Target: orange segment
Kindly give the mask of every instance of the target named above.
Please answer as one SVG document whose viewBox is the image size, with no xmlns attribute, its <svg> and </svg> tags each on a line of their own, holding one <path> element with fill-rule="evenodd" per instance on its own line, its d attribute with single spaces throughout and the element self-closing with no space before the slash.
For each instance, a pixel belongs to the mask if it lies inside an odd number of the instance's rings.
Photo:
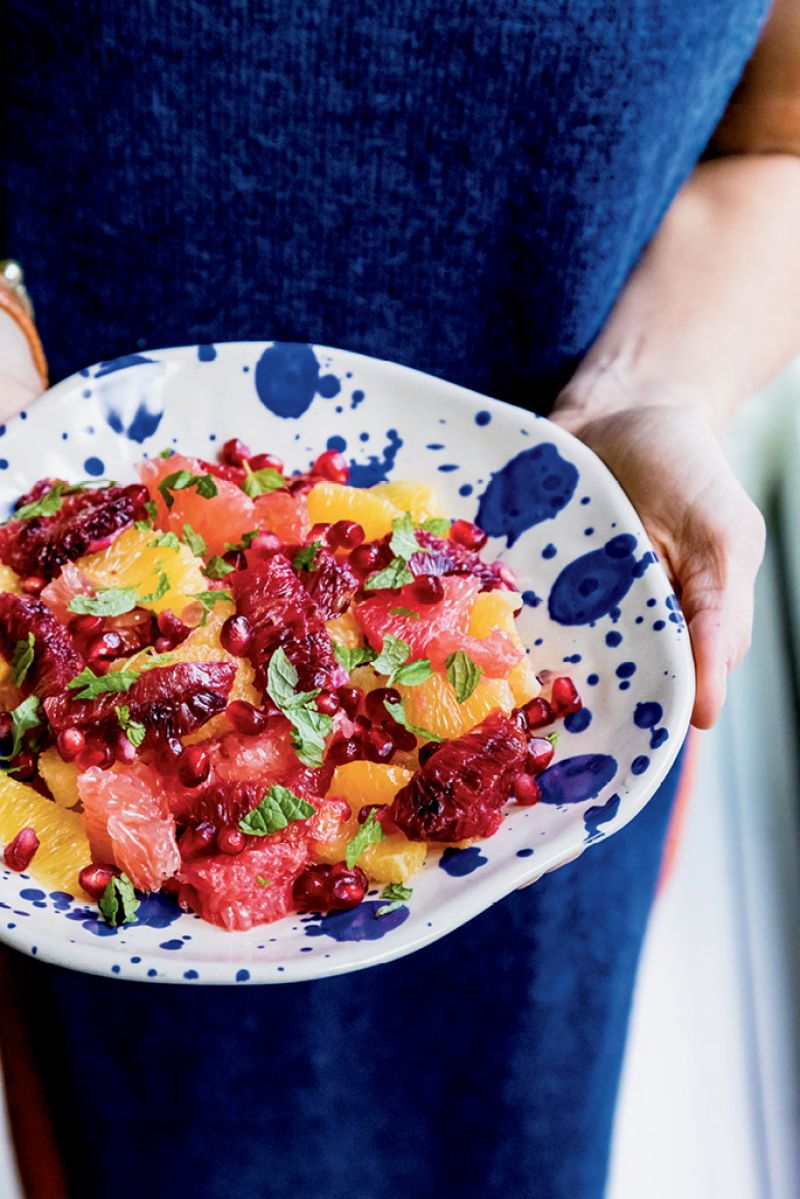
<svg viewBox="0 0 800 1199">
<path fill-rule="evenodd" d="M 340 796 L 347 800 L 355 813 L 364 805 L 373 803 L 384 804 L 392 802 L 398 791 L 412 779 L 412 772 L 391 764 L 375 763 L 359 760 L 338 766 L 334 772 L 328 792 L 329 796 Z"/>
<path fill-rule="evenodd" d="M 0 592 L 16 594 L 20 594 L 19 577 L 12 568 L 3 563 L 0 563 Z"/>
<path fill-rule="evenodd" d="M 55 747 L 51 747 L 38 756 L 38 771 L 58 805 L 65 808 L 75 807 L 81 801 L 78 789 L 78 769 L 74 762 L 64 762 Z"/>
<path fill-rule="evenodd" d="M 348 609 L 344 614 L 334 619 L 328 620 L 326 624 L 328 632 L 331 638 L 340 644 L 350 648 L 354 648 L 363 645 L 363 635 L 352 611 Z"/>
<path fill-rule="evenodd" d="M 464 703 L 459 704 L 453 687 L 443 674 L 434 673 L 426 682 L 414 687 L 399 686 L 407 717 L 410 723 L 447 739 L 459 736 L 476 726 L 491 712 L 499 708 L 509 712 L 514 706 L 514 698 L 509 684 L 504 680 L 482 678 L 472 695 Z"/>
<path fill-rule="evenodd" d="M 446 516 L 440 497 L 433 486 L 421 482 L 397 480 L 378 484 L 369 489 L 370 493 L 388 500 L 403 512 L 409 512 L 415 524 L 419 525 L 432 518 Z"/>
<path fill-rule="evenodd" d="M 119 535 L 108 548 L 80 559 L 76 564 L 96 587 L 136 587 L 142 597 L 155 593 L 159 583 L 159 574 L 163 571 L 169 581 L 169 590 L 159 599 L 146 602 L 142 600 L 140 605 L 156 612 L 170 609 L 178 616 L 192 600 L 192 594 L 209 590 L 209 583 L 200 570 L 201 563 L 183 543 L 178 550 L 163 546 L 158 547 L 149 545 L 159 535 L 156 530 L 141 531 L 130 527 Z"/>
<path fill-rule="evenodd" d="M 327 795 L 346 798 L 354 814 L 344 827 L 336 841 L 326 844 L 315 843 L 315 856 L 323 862 L 334 863 L 344 859 L 348 842 L 356 833 L 359 827 L 356 814 L 365 804 L 390 804 L 398 791 L 414 777 L 411 771 L 389 764 L 382 764 L 359 760 L 337 766 Z M 421 842 L 410 842 L 401 832 L 387 837 L 363 851 L 358 863 L 376 883 L 404 882 L 421 867 L 425 859 L 427 846 Z"/>
<path fill-rule="evenodd" d="M 30 787 L 15 780 L 5 773 L 0 773 L 0 841 L 6 846 L 23 827 L 33 827 L 39 837 L 40 845 L 27 871 L 35 880 L 48 889 L 64 891 L 81 898 L 88 898 L 78 884 L 78 876 L 82 868 L 91 862 L 90 847 L 81 816 L 77 813 L 66 810 L 40 795 Z"/>
<path fill-rule="evenodd" d="M 476 598 L 470 616 L 469 635 L 484 640 L 496 629 L 506 633 L 518 647 L 524 648 L 515 623 L 514 613 L 522 603 L 520 593 L 496 590 L 479 594 Z M 511 669 L 506 678 L 512 691 L 516 705 L 521 706 L 539 693 L 540 687 L 528 654 Z"/>
<path fill-rule="evenodd" d="M 387 499 L 368 489 L 355 488 L 333 482 L 323 481 L 314 486 L 308 496 L 308 512 L 312 523 L 333 523 L 339 520 L 354 520 L 363 527 L 367 541 L 376 539 L 392 532 L 392 520 L 402 516 L 403 511 Z"/>
<path fill-rule="evenodd" d="M 426 842 L 410 842 L 401 832 L 387 837 L 377 844 L 369 846 L 362 852 L 359 862 L 371 880 L 381 884 L 396 883 L 404 883 L 423 866 L 427 852 Z"/>
</svg>

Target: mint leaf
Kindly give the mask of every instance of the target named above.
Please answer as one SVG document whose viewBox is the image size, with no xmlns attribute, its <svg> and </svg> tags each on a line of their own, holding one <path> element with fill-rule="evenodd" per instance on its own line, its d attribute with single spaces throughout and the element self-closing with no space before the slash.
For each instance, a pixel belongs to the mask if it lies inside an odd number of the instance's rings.
<svg viewBox="0 0 800 1199">
<path fill-rule="evenodd" d="M 546 734 L 545 737 L 550 742 L 554 749 L 556 748 L 559 742 L 559 734 L 557 731 L 553 731 L 553 732 Z"/>
<path fill-rule="evenodd" d="M 405 616 L 414 619 L 421 620 L 421 614 L 417 611 L 413 609 L 402 607 L 396 607 L 389 609 L 389 614 Z"/>
<path fill-rule="evenodd" d="M 380 842 L 385 835 L 381 825 L 376 818 L 376 810 L 372 809 L 364 823 L 359 828 L 356 834 L 346 845 L 345 858 L 347 866 L 351 869 L 356 865 L 363 850 L 370 845 Z"/>
<path fill-rule="evenodd" d="M 389 544 L 390 549 L 394 555 L 407 561 L 416 552 L 430 552 L 427 548 L 420 545 L 416 537 L 412 518 L 410 513 L 406 512 L 401 517 L 395 518 L 392 522 L 393 532 Z"/>
<path fill-rule="evenodd" d="M 295 688 L 298 682 L 298 673 L 286 655 L 282 647 L 278 647 L 273 654 L 268 665 L 267 678 L 267 689 L 270 696 L 277 706 L 282 709 L 296 702 Z"/>
<path fill-rule="evenodd" d="M 368 577 L 364 585 L 366 590 L 396 589 L 414 581 L 414 577 L 402 557 L 395 557 L 384 569 Z"/>
<path fill-rule="evenodd" d="M 381 652 L 373 661 L 373 669 L 379 674 L 389 676 L 390 683 L 396 672 L 407 660 L 411 651 L 409 643 L 391 634 L 386 634 L 383 640 Z"/>
<path fill-rule="evenodd" d="M 434 517 L 426 520 L 421 523 L 420 528 L 436 536 L 443 537 L 449 533 L 451 521 L 448 518 Z"/>
<path fill-rule="evenodd" d="M 24 700 L 11 712 L 12 728 L 12 743 L 8 754 L 2 756 L 2 760 L 10 762 L 19 753 L 22 746 L 24 735 L 41 724 L 41 718 L 39 713 L 41 701 L 37 695 L 31 695 Z"/>
<path fill-rule="evenodd" d="M 272 785 L 257 806 L 247 813 L 239 822 L 239 829 L 246 834 L 258 836 L 266 836 L 279 831 L 291 823 L 315 815 L 316 809 L 312 804 L 295 794 L 288 788 L 278 785 Z"/>
<path fill-rule="evenodd" d="M 378 655 L 370 646 L 348 647 L 333 640 L 332 644 L 335 658 L 347 671 L 351 672 L 358 667 L 374 662 Z"/>
<path fill-rule="evenodd" d="M 386 915 L 404 905 L 411 897 L 413 893 L 413 889 L 397 883 L 393 883 L 386 886 L 381 894 L 381 898 L 390 901 L 375 911 L 375 917 L 378 918 Z"/>
<path fill-rule="evenodd" d="M 197 475 L 185 470 L 181 470 L 165 477 L 159 484 L 159 490 L 168 509 L 174 505 L 173 492 L 193 487 L 202 498 L 209 499 L 217 495 L 218 491 L 214 476 L 210 474 Z"/>
<path fill-rule="evenodd" d="M 199 602 L 203 608 L 203 614 L 201 622 L 201 626 L 205 626 L 207 619 L 209 613 L 218 602 L 233 602 L 233 595 L 231 591 L 224 589 L 212 590 L 192 594 L 191 598 Z"/>
<path fill-rule="evenodd" d="M 274 880 L 265 879 L 263 876 L 259 875 L 256 878 L 257 885 L 263 887 L 267 887 L 273 885 Z"/>
<path fill-rule="evenodd" d="M 151 594 L 141 596 L 139 602 L 145 604 L 155 602 L 162 598 L 170 590 L 170 585 L 168 577 L 163 571 L 159 571 L 157 588 Z M 161 562 L 156 564 L 161 567 Z"/>
<path fill-rule="evenodd" d="M 193 529 L 193 527 L 188 522 L 183 525 L 182 539 L 192 553 L 199 557 L 204 557 L 207 553 L 207 545 L 205 539 Z"/>
<path fill-rule="evenodd" d="M 292 561 L 292 564 L 295 570 L 300 570 L 311 571 L 315 569 L 315 561 L 318 549 L 321 548 L 322 543 L 319 541 L 314 541 L 309 545 L 302 547 L 295 555 Z"/>
<path fill-rule="evenodd" d="M 316 767 L 320 766 L 324 757 L 325 739 L 333 727 L 333 719 L 310 705 L 319 693 L 319 689 L 308 692 L 296 692 L 298 677 L 297 671 L 287 657 L 283 648 L 279 647 L 272 655 L 267 669 L 267 691 L 273 701 L 293 726 L 292 742 L 300 761 L 309 766 Z"/>
<path fill-rule="evenodd" d="M 172 456 L 174 451 L 170 448 L 165 448 L 158 452 L 158 457 L 162 459 L 168 459 Z"/>
<path fill-rule="evenodd" d="M 286 480 L 280 472 L 272 468 L 263 468 L 254 472 L 246 461 L 244 463 L 245 479 L 241 487 L 250 498 L 255 498 L 263 494 L 277 490 L 285 489 Z"/>
<path fill-rule="evenodd" d="M 135 528 L 138 532 L 148 533 L 153 530 L 153 524 L 151 520 L 138 520 L 133 523 Z"/>
<path fill-rule="evenodd" d="M 152 521 L 156 519 L 158 512 L 157 504 L 153 500 L 149 500 L 144 503 L 145 510 Z"/>
<path fill-rule="evenodd" d="M 389 681 L 390 686 L 396 683 L 406 686 L 417 686 L 427 681 L 433 673 L 429 658 L 421 658 L 404 664 L 397 669 Z"/>
<path fill-rule="evenodd" d="M 25 640 L 17 641 L 13 652 L 12 665 L 12 678 L 15 686 L 21 686 L 33 664 L 34 658 L 35 635 L 29 631 Z"/>
<path fill-rule="evenodd" d="M 174 532 L 159 533 L 152 541 L 148 542 L 148 547 L 163 547 L 178 551 L 180 548 L 180 542 L 177 536 Z"/>
<path fill-rule="evenodd" d="M 80 614 L 87 614 L 99 616 L 115 616 L 127 613 L 137 606 L 140 601 L 140 596 L 137 588 L 104 588 L 98 590 L 95 596 L 77 595 L 70 600 L 68 606 L 68 611 Z"/>
<path fill-rule="evenodd" d="M 106 675 L 97 677 L 88 666 L 87 666 L 67 684 L 67 688 L 78 692 L 75 698 L 81 700 L 86 699 L 91 700 L 104 693 L 125 692 L 129 690 L 139 677 L 139 671 L 127 670 L 111 671 Z"/>
<path fill-rule="evenodd" d="M 140 905 L 135 893 L 131 879 L 123 872 L 119 877 L 114 877 L 110 880 L 98 902 L 99 909 L 106 923 L 110 926 L 114 927 L 139 922 L 135 914 Z"/>
<path fill-rule="evenodd" d="M 221 557 L 215 554 L 209 561 L 203 571 L 206 576 L 211 579 L 217 581 L 221 580 L 234 571 L 234 568 Z"/>
<path fill-rule="evenodd" d="M 233 543 L 225 542 L 225 548 L 227 551 L 242 552 L 250 548 L 253 541 L 260 531 L 257 529 L 243 533 L 240 543 Z"/>
<path fill-rule="evenodd" d="M 384 705 L 388 713 L 394 720 L 416 736 L 427 741 L 438 742 L 443 742 L 444 738 L 409 722 L 406 715 L 402 702 L 393 702 L 385 699 Z"/>
<path fill-rule="evenodd" d="M 115 712 L 121 728 L 132 745 L 138 748 L 144 740 L 146 735 L 146 729 L 144 724 L 131 719 L 130 712 L 130 708 L 126 705 L 115 707 Z"/>
<path fill-rule="evenodd" d="M 459 704 L 463 704 L 474 692 L 484 672 L 465 651 L 457 651 L 448 656 L 445 662 L 447 678 L 455 690 L 457 700 Z"/>
<path fill-rule="evenodd" d="M 56 514 L 60 509 L 63 503 L 63 496 L 69 487 L 64 481 L 56 481 L 45 495 L 20 507 L 14 511 L 9 519 L 27 520 L 48 517 Z"/>
</svg>

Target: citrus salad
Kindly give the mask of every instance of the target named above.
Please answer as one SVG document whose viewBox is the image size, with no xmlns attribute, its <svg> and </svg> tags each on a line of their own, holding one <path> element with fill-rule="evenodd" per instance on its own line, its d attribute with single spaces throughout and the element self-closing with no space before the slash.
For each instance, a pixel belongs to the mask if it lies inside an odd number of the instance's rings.
<svg viewBox="0 0 800 1199">
<path fill-rule="evenodd" d="M 186 909 L 225 929 L 243 930 L 299 910 L 323 912 L 356 907 L 373 886 L 384 896 L 375 918 L 408 901 L 430 845 L 458 845 L 496 833 L 508 802 L 530 805 L 541 797 L 537 777 L 552 760 L 557 735 L 543 730 L 582 704 L 569 677 L 535 676 L 514 623 L 523 603 L 509 566 L 480 558 L 487 537 L 474 523 L 448 519 L 433 488 L 420 482 L 387 482 L 364 488 L 348 486 L 348 464 L 337 450 L 328 450 L 303 474 L 289 474 L 278 457 L 251 451 L 237 439 L 226 442 L 216 464 L 166 451 L 138 466 L 139 482 L 41 480 L 19 500 L 0 532 L 0 835 L 6 869 L 27 872 L 47 886 L 95 901 L 108 924 L 135 922 L 141 893 L 168 892 Z"/>
</svg>

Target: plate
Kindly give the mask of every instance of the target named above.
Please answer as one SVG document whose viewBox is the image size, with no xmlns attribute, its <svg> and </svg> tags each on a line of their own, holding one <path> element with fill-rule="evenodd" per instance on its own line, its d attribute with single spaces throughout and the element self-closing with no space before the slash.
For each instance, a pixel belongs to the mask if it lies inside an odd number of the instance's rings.
<svg viewBox="0 0 800 1199">
<path fill-rule="evenodd" d="M 695 691 L 692 655 L 681 609 L 632 506 L 608 470 L 586 447 L 547 420 L 407 368 L 340 350 L 302 344 L 248 342 L 140 352 L 96 365 L 58 384 L 1 432 L 0 445 L 0 502 L 6 507 L 42 475 L 133 480 L 133 463 L 166 447 L 209 458 L 232 435 L 281 456 L 292 469 L 304 469 L 326 447 L 341 449 L 351 461 L 351 482 L 366 486 L 390 478 L 435 481 L 450 515 L 478 520 L 491 535 L 486 554 L 506 561 L 517 571 L 525 601 L 518 626 L 536 668 L 571 674 L 586 705 L 564 723 L 555 764 L 540 778 L 544 799 L 534 807 L 509 806 L 507 819 L 491 839 L 467 849 L 432 851 L 407 904 L 379 918 L 377 891 L 351 912 L 297 917 L 236 934 L 216 929 L 159 896 L 143 900 L 137 924 L 111 930 L 96 918 L 96 910 L 64 893 L 47 893 L 29 876 L 0 871 L 0 937 L 15 948 L 66 967 L 119 978 L 190 984 L 277 983 L 334 975 L 389 961 L 427 945 L 472 918 L 511 891 L 580 856 L 591 845 L 619 830 L 641 810 L 673 763 L 687 728 Z"/>
</svg>

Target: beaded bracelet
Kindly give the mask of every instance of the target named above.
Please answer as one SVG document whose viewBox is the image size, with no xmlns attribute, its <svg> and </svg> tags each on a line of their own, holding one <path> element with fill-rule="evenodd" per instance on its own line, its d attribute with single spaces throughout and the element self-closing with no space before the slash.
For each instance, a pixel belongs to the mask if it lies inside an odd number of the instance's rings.
<svg viewBox="0 0 800 1199">
<path fill-rule="evenodd" d="M 27 340 L 36 369 L 41 378 L 44 389 L 48 384 L 48 369 L 45 354 L 34 321 L 33 306 L 24 282 L 24 275 L 20 264 L 12 259 L 0 260 L 0 310 L 4 311 L 15 321 Z"/>
</svg>

